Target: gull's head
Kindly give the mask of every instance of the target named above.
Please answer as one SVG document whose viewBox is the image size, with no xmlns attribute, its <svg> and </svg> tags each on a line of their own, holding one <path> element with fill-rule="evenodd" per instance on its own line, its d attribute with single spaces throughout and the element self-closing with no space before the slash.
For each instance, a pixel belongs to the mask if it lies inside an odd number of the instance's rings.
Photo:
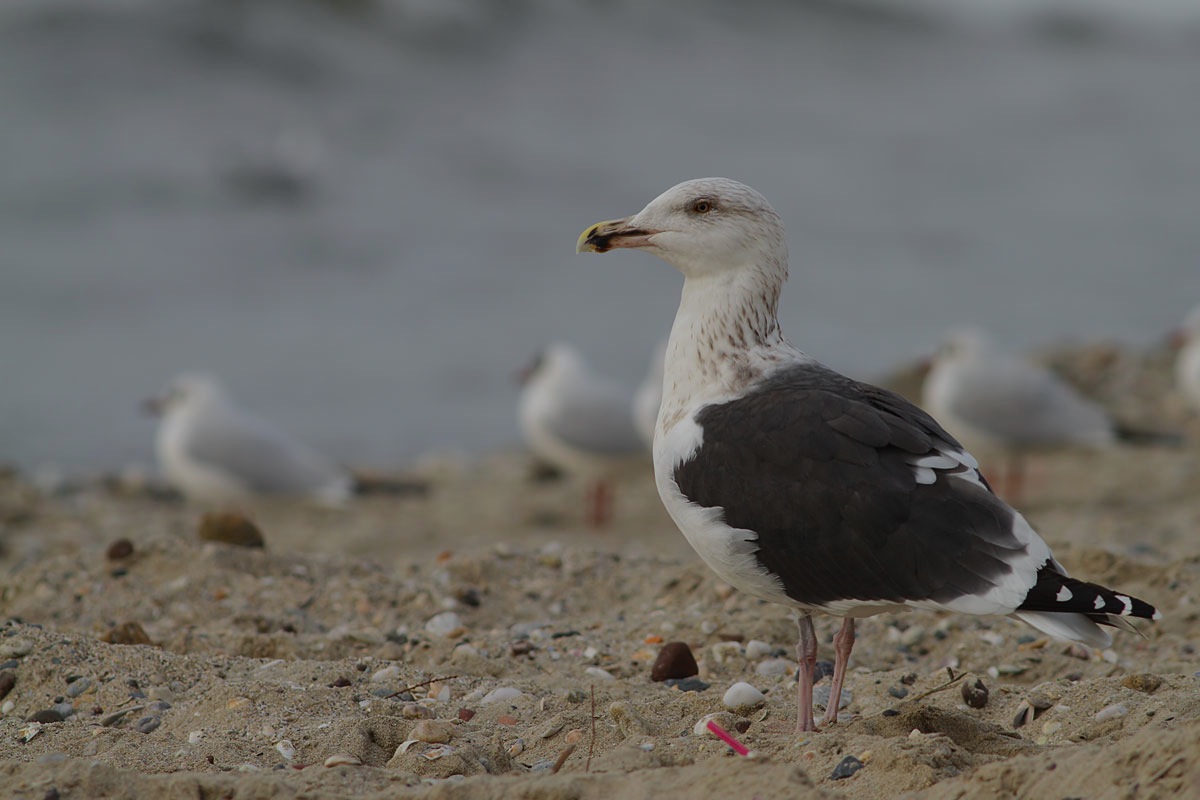
<svg viewBox="0 0 1200 800">
<path fill-rule="evenodd" d="M 595 224 L 583 232 L 577 243 L 577 252 L 605 252 L 618 248 L 640 249 L 653 254 L 673 265 L 689 278 L 700 278 L 749 267 L 778 273 L 779 280 L 786 278 L 787 254 L 782 222 L 767 200 L 755 190 L 739 182 L 724 178 L 702 178 L 681 183 L 666 191 L 633 216 Z"/>
<path fill-rule="evenodd" d="M 199 408 L 210 404 L 224 401 L 226 395 L 223 387 L 215 377 L 204 373 L 186 373 L 174 379 L 162 393 L 145 401 L 144 406 L 149 413 L 161 416 L 168 416 L 181 410 Z"/>
<path fill-rule="evenodd" d="M 994 352 L 995 348 L 986 334 L 982 329 L 974 327 L 961 327 L 947 331 L 943 336 L 937 348 L 934 358 L 935 363 L 959 362 L 968 361 L 990 352 Z"/>
<path fill-rule="evenodd" d="M 556 342 L 548 345 L 531 360 L 518 374 L 518 381 L 523 387 L 534 383 L 554 382 L 583 371 L 583 360 L 579 353 L 571 346 L 561 342 Z"/>
</svg>

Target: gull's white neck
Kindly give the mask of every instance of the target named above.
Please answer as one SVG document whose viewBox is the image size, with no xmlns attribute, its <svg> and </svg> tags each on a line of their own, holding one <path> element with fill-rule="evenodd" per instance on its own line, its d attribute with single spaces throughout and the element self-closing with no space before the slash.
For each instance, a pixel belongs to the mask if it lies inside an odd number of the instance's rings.
<svg viewBox="0 0 1200 800">
<path fill-rule="evenodd" d="M 782 279 L 769 270 L 749 267 L 685 279 L 680 303 L 667 346 L 664 374 L 663 398 L 656 433 L 666 432 L 695 407 L 740 395 L 750 385 L 781 364 L 808 358 L 784 341 L 777 318 L 777 308 Z"/>
</svg>

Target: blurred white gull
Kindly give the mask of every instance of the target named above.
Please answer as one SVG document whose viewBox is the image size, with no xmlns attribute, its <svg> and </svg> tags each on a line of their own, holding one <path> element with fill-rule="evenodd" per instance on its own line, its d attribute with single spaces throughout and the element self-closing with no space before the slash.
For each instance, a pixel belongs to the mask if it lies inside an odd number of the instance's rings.
<svg viewBox="0 0 1200 800">
<path fill-rule="evenodd" d="M 175 379 L 163 395 L 147 402 L 148 409 L 162 415 L 155 442 L 159 464 L 169 482 L 190 500 L 207 503 L 239 500 L 258 495 L 288 495 L 306 497 L 332 506 L 345 502 L 352 490 L 352 479 L 348 472 L 326 460 L 323 456 L 275 428 L 270 423 L 237 407 L 219 382 L 212 376 L 190 372 Z"/>
<path fill-rule="evenodd" d="M 923 387 L 923 406 L 970 449 L 1006 456 L 1007 468 L 1002 481 L 1011 500 L 1019 499 L 1024 485 L 1024 456 L 1030 452 L 1073 447 L 1103 448 L 1121 441 L 1138 444 L 1171 442 L 1172 436 L 1134 430 L 1117 423 L 1105 408 L 1089 400 L 1048 369 L 1027 360 L 1001 351 L 978 328 L 958 329 L 947 334 L 934 357 Z"/>
<path fill-rule="evenodd" d="M 1177 388 L 1188 404 L 1195 412 L 1200 413 L 1200 304 L 1190 311 L 1174 334 L 1173 342 L 1178 349 L 1175 365 L 1175 379 Z"/>
<path fill-rule="evenodd" d="M 597 527 L 606 524 L 611 516 L 611 479 L 637 465 L 648 463 L 648 453 L 633 423 L 629 394 L 616 384 L 590 370 L 579 353 L 564 343 L 554 343 L 547 347 L 521 375 L 523 387 L 519 405 L 519 419 L 527 444 L 536 455 L 566 472 L 589 481 L 589 522 Z"/>
<path fill-rule="evenodd" d="M 638 432 L 647 446 L 652 447 L 658 414 L 663 394 L 663 386 L 667 340 L 663 339 L 656 348 L 643 381 L 635 393 L 633 401 L 633 419 Z"/>
</svg>

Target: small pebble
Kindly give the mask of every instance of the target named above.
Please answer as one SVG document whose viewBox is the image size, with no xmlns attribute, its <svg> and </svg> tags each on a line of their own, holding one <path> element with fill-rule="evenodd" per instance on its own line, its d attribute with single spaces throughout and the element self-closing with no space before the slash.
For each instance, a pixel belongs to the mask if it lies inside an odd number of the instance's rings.
<svg viewBox="0 0 1200 800">
<path fill-rule="evenodd" d="M 285 761 L 292 761 L 295 755 L 296 750 L 294 746 L 290 741 L 285 739 L 276 743 L 274 747 L 281 755 Z"/>
<path fill-rule="evenodd" d="M 351 754 L 344 753 L 340 753 L 329 756 L 323 763 L 325 767 L 330 768 L 340 766 L 357 766 L 363 763 L 360 758 Z"/>
<path fill-rule="evenodd" d="M 1124 687 L 1148 694 L 1157 690 L 1162 684 L 1162 679 L 1156 675 L 1144 673 L 1126 676 L 1121 682 Z"/>
<path fill-rule="evenodd" d="M 864 766 L 863 762 L 851 755 L 848 755 L 839 762 L 830 775 L 830 779 L 839 780 L 851 777 Z"/>
<path fill-rule="evenodd" d="M 1128 707 L 1122 703 L 1118 703 L 1106 707 L 1095 714 L 1094 720 L 1101 722 L 1122 718 L 1128 714 Z"/>
<path fill-rule="evenodd" d="M 444 638 L 453 638 L 462 634 L 465 630 L 461 617 L 453 611 L 446 611 L 435 615 L 426 621 L 424 628 L 426 632 L 433 636 Z"/>
<path fill-rule="evenodd" d="M 435 717 L 434 712 L 429 708 L 418 703 L 406 703 L 401 709 L 401 716 L 407 719 L 431 719 Z"/>
<path fill-rule="evenodd" d="M 664 683 L 668 686 L 683 692 L 699 692 L 710 688 L 710 684 L 706 683 L 695 677 L 679 679 L 667 679 Z"/>
<path fill-rule="evenodd" d="M 77 698 L 88 690 L 91 686 L 91 681 L 86 678 L 80 678 L 71 683 L 67 689 L 67 695 L 72 698 Z"/>
<path fill-rule="evenodd" d="M 34 644 L 31 640 L 18 637 L 13 637 L 5 639 L 0 639 L 0 658 L 8 659 L 11 658 L 20 658 L 32 651 Z"/>
<path fill-rule="evenodd" d="M 161 725 L 161 718 L 157 716 L 147 716 L 141 718 L 132 726 L 134 730 L 144 734 L 149 734 Z"/>
<path fill-rule="evenodd" d="M 548 739 L 557 735 L 565 725 L 565 721 L 561 715 L 557 715 L 549 720 L 536 730 L 534 735 L 538 738 L 543 739 Z"/>
<path fill-rule="evenodd" d="M 252 548 L 262 548 L 266 544 L 263 535 L 255 523 L 245 516 L 236 512 L 209 512 L 204 514 L 198 527 L 197 534 L 200 539 L 236 546 Z"/>
<path fill-rule="evenodd" d="M 745 645 L 745 654 L 748 659 L 757 660 L 765 657 L 771 654 L 773 647 L 768 643 L 760 640 L 752 639 Z"/>
<path fill-rule="evenodd" d="M 16 674 L 10 670 L 6 670 L 0 673 L 0 700 L 3 700 L 12 690 L 15 686 L 16 682 Z"/>
<path fill-rule="evenodd" d="M 684 642 L 670 642 L 663 645 L 656 658 L 652 667 L 650 676 L 652 681 L 659 682 L 669 679 L 681 679 L 698 675 L 699 669 L 694 656 L 689 646 Z"/>
<path fill-rule="evenodd" d="M 514 716 L 505 714 L 500 716 L 496 719 L 496 723 L 500 725 L 511 726 L 518 724 L 519 720 Z"/>
<path fill-rule="evenodd" d="M 585 669 L 585 674 L 596 679 L 606 681 L 615 681 L 616 679 L 614 675 L 601 667 L 591 666 Z"/>
<path fill-rule="evenodd" d="M 989 691 L 980 679 L 977 678 L 974 683 L 964 682 L 961 688 L 961 694 L 964 701 L 969 707 L 973 708 L 980 709 L 986 706 L 989 698 Z"/>
<path fill-rule="evenodd" d="M 372 674 L 370 680 L 373 682 L 386 682 L 393 681 L 399 678 L 402 673 L 399 667 L 392 665 L 381 669 Z"/>
<path fill-rule="evenodd" d="M 425 719 L 417 722 L 410 732 L 408 738 L 427 743 L 439 744 L 448 742 L 452 738 L 453 730 L 450 724 L 435 720 Z"/>
<path fill-rule="evenodd" d="M 524 739 L 519 738 L 508 748 L 508 752 L 511 757 L 515 757 L 520 755 L 524 752 L 525 746 Z"/>
<path fill-rule="evenodd" d="M 790 659 L 782 658 L 772 658 L 759 662 L 755 667 L 755 671 L 758 675 L 767 677 L 776 676 L 782 676 L 787 674 L 796 668 L 796 662 Z"/>
<path fill-rule="evenodd" d="M 693 725 L 693 734 L 697 736 L 710 736 L 716 738 L 716 734 L 709 729 L 707 723 L 710 721 L 714 721 L 719 725 L 727 730 L 735 727 L 740 718 L 735 716 L 728 711 L 705 714 Z"/>
<path fill-rule="evenodd" d="M 344 688 L 352 685 L 352 682 L 347 678 L 343 676 L 338 676 L 330 685 L 331 688 Z"/>
<path fill-rule="evenodd" d="M 566 698 L 567 702 L 573 704 L 578 704 L 588 700 L 588 693 L 579 689 L 573 689 L 568 691 Z"/>
<path fill-rule="evenodd" d="M 459 709 L 457 715 L 460 720 L 464 722 L 469 722 L 477 713 L 472 709 L 463 707 Z"/>
<path fill-rule="evenodd" d="M 903 687 L 897 686 L 891 686 L 888 690 L 888 694 L 893 697 L 899 699 L 905 698 L 909 694 L 909 690 Z"/>
<path fill-rule="evenodd" d="M 200 730 L 196 730 L 189 732 L 187 740 L 189 744 L 199 744 L 204 738 L 204 732 Z"/>
<path fill-rule="evenodd" d="M 31 714 L 26 718 L 25 722 L 35 722 L 43 724 L 50 724 L 62 722 L 65 718 L 59 711 L 52 709 L 42 709 Z"/>
<path fill-rule="evenodd" d="M 513 700 L 523 696 L 522 692 L 515 688 L 502 686 L 494 689 L 487 693 L 479 702 L 483 704 Z"/>
<path fill-rule="evenodd" d="M 732 685 L 723 696 L 722 703 L 729 710 L 742 713 L 746 713 L 763 705 L 766 699 L 762 692 L 750 684 L 743 682 L 737 682 Z"/>
<path fill-rule="evenodd" d="M 132 555 L 134 551 L 134 547 L 131 541 L 126 538 L 119 538 L 111 543 L 106 551 L 106 559 L 114 561 L 125 559 Z"/>
<path fill-rule="evenodd" d="M 565 743 L 569 745 L 573 745 L 577 744 L 583 740 L 584 734 L 581 729 L 573 729 L 568 731 L 564 738 Z"/>
</svg>

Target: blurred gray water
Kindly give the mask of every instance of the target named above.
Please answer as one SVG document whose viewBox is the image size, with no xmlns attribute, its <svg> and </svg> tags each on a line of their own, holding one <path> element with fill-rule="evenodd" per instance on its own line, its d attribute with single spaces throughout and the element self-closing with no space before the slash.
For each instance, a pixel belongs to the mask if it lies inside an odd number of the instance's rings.
<svg viewBox="0 0 1200 800">
<path fill-rule="evenodd" d="M 513 373 L 548 339 L 570 339 L 601 368 L 633 386 L 673 315 L 680 279 L 668 266 L 642 254 L 576 257 L 574 239 L 591 222 L 630 213 L 679 180 L 712 174 L 738 178 L 764 191 L 788 224 L 793 277 L 784 297 L 784 325 L 791 341 L 842 370 L 866 377 L 929 349 L 946 326 L 975 320 L 1013 348 L 1092 338 L 1151 345 L 1200 297 L 1200 7 L 1166 0 L 1141 4 L 1020 3 L 678 2 L 653 5 L 611 2 L 342 2 L 199 0 L 10 0 L 0 14 L 0 461 L 79 470 L 151 461 L 152 422 L 138 416 L 137 403 L 183 369 L 212 369 L 250 406 L 345 462 L 393 466 L 430 450 L 484 451 L 517 442 Z"/>
</svg>

